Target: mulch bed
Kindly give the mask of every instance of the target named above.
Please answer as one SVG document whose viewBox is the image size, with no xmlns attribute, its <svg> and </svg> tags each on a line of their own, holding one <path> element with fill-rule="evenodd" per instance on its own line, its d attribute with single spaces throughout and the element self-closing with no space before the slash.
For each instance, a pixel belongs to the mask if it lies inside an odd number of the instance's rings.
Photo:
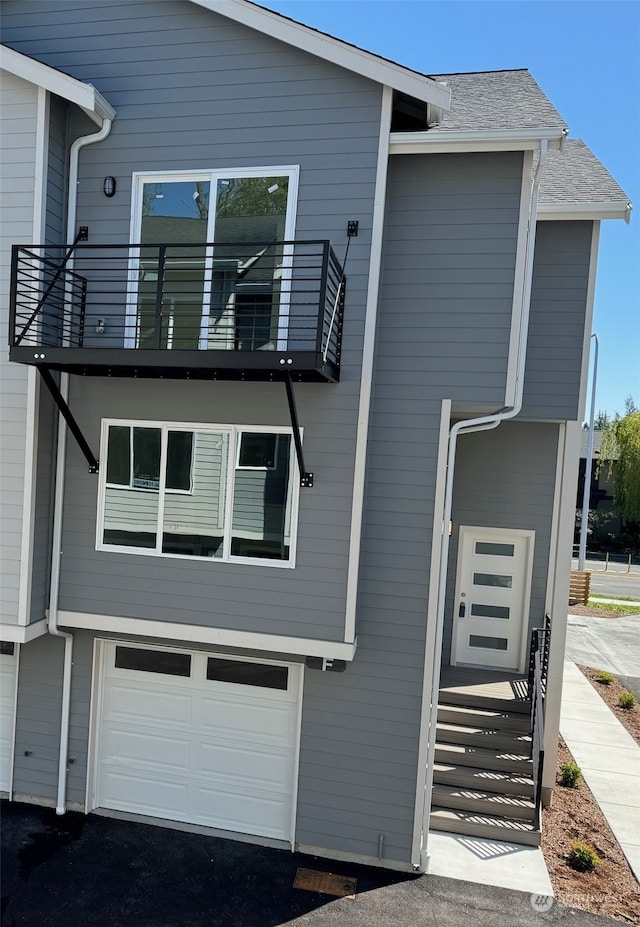
<svg viewBox="0 0 640 927">
<path fill-rule="evenodd" d="M 549 872 L 554 892 L 558 901 L 568 906 L 615 918 L 624 923 L 636 925 L 640 922 L 640 887 L 596 802 L 586 784 L 582 782 L 577 790 L 555 785 L 552 807 L 543 811 L 542 849 Z M 584 841 L 594 848 L 601 860 L 601 865 L 592 873 L 578 873 L 569 866 L 566 859 L 573 840 Z M 559 739 L 558 774 L 561 764 L 574 761 L 563 740 Z"/>
<path fill-rule="evenodd" d="M 628 614 L 617 610 L 608 609 L 604 606 L 600 607 L 577 605 L 570 605 L 568 608 L 568 614 L 587 617 L 611 618 L 630 617 L 636 617 L 640 618 L 637 611 L 630 610 Z M 634 602 L 629 604 L 633 606 Z"/>
</svg>

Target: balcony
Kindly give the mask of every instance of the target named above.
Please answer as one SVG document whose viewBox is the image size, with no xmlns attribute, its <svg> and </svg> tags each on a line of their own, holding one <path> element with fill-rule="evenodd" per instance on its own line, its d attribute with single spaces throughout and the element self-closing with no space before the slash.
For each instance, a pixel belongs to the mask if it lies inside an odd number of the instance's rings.
<svg viewBox="0 0 640 927">
<path fill-rule="evenodd" d="M 232 242 L 228 243 L 91 244 L 14 246 L 12 256 L 9 340 L 11 361 L 83 375 L 164 378 L 283 380 L 288 372 L 291 380 L 335 382 L 339 377 L 345 279 L 329 241 Z"/>
</svg>

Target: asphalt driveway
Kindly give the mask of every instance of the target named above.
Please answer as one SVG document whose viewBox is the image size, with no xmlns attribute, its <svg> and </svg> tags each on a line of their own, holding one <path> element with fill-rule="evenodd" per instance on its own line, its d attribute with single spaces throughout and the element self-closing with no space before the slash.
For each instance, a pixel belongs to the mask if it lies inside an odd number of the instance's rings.
<svg viewBox="0 0 640 927">
<path fill-rule="evenodd" d="M 335 862 L 252 845 L 92 815 L 72 814 L 57 818 L 53 810 L 2 802 L 2 927 L 278 927 L 285 924 L 300 927 L 514 927 L 538 927 L 543 924 L 564 923 L 582 927 L 604 927 L 618 922 L 569 909 L 554 903 L 549 912 L 535 912 L 529 895 L 435 876 L 416 877 L 363 866 Z M 292 887 L 298 866 L 357 878 L 356 899 L 337 898 Z"/>
</svg>

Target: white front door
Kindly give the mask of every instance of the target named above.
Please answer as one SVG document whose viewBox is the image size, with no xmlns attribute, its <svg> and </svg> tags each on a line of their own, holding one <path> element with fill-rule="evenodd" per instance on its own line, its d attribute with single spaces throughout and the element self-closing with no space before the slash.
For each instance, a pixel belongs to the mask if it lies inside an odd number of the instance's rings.
<svg viewBox="0 0 640 927">
<path fill-rule="evenodd" d="M 292 840 L 300 701 L 301 666 L 210 654 L 104 642 L 103 647 L 101 704 L 94 807 L 124 811 L 249 834 Z"/>
<path fill-rule="evenodd" d="M 502 668 L 517 671 L 523 671 L 525 631 L 528 621 L 534 540 L 535 532 L 460 526 L 460 534 L 454 612 L 452 651 L 452 665 L 474 665 L 489 668 Z"/>
</svg>

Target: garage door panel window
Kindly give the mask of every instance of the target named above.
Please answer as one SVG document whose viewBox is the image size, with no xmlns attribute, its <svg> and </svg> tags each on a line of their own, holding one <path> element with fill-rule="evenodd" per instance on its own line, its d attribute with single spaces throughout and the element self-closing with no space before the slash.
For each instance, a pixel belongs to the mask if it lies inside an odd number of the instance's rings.
<svg viewBox="0 0 640 927">
<path fill-rule="evenodd" d="M 122 647 L 116 647 L 115 668 L 185 677 L 189 677 L 191 673 L 191 655 L 175 652 Z"/>
<path fill-rule="evenodd" d="M 261 664 L 213 658 L 208 658 L 206 675 L 208 680 L 258 687 L 263 687 L 287 691 L 288 686 L 288 668 L 284 666 Z"/>
<path fill-rule="evenodd" d="M 292 474 L 294 465 L 292 436 L 286 429 L 244 428 L 233 426 L 199 426 L 196 430 L 182 425 L 104 422 L 101 458 L 107 462 L 102 479 L 97 545 L 99 549 L 151 552 L 157 555 L 224 560 L 259 560 L 284 565 L 293 563 L 292 537 L 297 496 Z"/>
</svg>

